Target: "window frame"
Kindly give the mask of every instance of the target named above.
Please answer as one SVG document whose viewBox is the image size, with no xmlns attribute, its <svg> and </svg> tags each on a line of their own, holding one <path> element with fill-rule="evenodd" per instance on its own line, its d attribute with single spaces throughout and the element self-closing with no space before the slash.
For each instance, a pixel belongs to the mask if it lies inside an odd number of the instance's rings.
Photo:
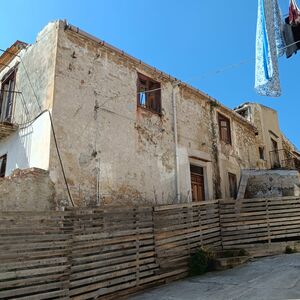
<svg viewBox="0 0 300 300">
<path fill-rule="evenodd" d="M 1 80 L 0 93 L 0 121 L 10 122 L 12 121 L 15 101 L 15 90 L 17 71 L 17 66 L 16 66 L 10 70 L 3 76 Z M 4 90 L 4 86 L 5 84 L 9 84 L 11 81 L 11 85 L 9 86 L 9 90 Z M 10 109 L 9 107 L 10 104 Z"/>
<path fill-rule="evenodd" d="M 191 196 L 192 202 L 198 202 L 205 201 L 206 199 L 206 195 L 205 176 L 205 168 L 201 166 L 196 165 L 192 163 L 190 163 L 190 169 L 191 189 Z M 194 192 L 194 186 L 198 187 L 197 188 L 201 187 L 201 189 L 197 190 L 197 195 L 197 197 L 193 198 Z M 199 178 L 201 178 L 201 182 L 197 182 L 193 181 L 193 176 L 195 176 Z M 199 193 L 200 191 L 200 194 L 198 194 Z"/>
<path fill-rule="evenodd" d="M 161 83 L 145 75 L 138 72 L 137 75 L 137 106 L 150 111 L 153 113 L 160 115 L 162 114 L 161 88 Z M 141 105 L 141 93 L 143 93 L 143 94 L 145 98 L 145 103 Z M 155 90 L 152 92 L 147 92 L 147 91 Z M 144 87 L 144 90 L 142 91 L 142 87 Z"/>
<path fill-rule="evenodd" d="M 4 178 L 5 176 L 7 164 L 7 154 L 3 154 L 5 155 L 0 156 L 0 178 Z"/>
<path fill-rule="evenodd" d="M 218 112 L 218 117 L 219 135 L 220 141 L 222 141 L 227 144 L 232 145 L 231 128 L 231 124 L 230 119 L 225 116 L 222 114 Z M 226 140 L 223 136 L 222 129 L 225 128 L 226 128 L 227 133 L 226 136 Z M 222 122 L 225 122 L 226 124 L 226 126 L 224 126 L 223 127 Z"/>
</svg>

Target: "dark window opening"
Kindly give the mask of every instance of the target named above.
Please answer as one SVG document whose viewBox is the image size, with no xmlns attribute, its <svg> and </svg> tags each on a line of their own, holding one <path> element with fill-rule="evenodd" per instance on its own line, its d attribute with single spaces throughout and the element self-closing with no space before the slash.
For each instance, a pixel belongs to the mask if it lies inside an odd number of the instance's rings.
<svg viewBox="0 0 300 300">
<path fill-rule="evenodd" d="M 244 110 L 239 110 L 238 112 L 242 117 L 247 118 L 248 116 L 248 109 L 242 109 Z"/>
<path fill-rule="evenodd" d="M 5 122 L 11 122 L 12 118 L 13 107 L 14 95 L 15 82 L 16 74 L 16 70 L 12 72 L 2 80 L 1 86 L 0 103 L 0 121 Z"/>
<path fill-rule="evenodd" d="M 192 201 L 195 202 L 203 201 L 205 200 L 205 196 L 204 177 L 204 172 L 203 168 L 198 166 L 190 165 L 191 179 L 191 185 L 192 197 Z"/>
<path fill-rule="evenodd" d="M 280 160 L 279 155 L 278 144 L 275 140 L 271 138 L 271 148 L 272 150 L 270 152 L 271 164 L 272 168 L 280 168 Z"/>
<path fill-rule="evenodd" d="M 145 108 L 151 111 L 156 113 L 161 114 L 161 84 L 158 82 L 146 76 L 139 73 L 138 72 L 137 91 L 137 102 L 138 106 Z"/>
<path fill-rule="evenodd" d="M 264 147 L 259 147 L 259 155 L 260 159 L 264 160 L 265 158 L 264 151 Z"/>
<path fill-rule="evenodd" d="M 230 197 L 236 199 L 237 195 L 237 179 L 236 175 L 232 173 L 228 173 L 229 183 L 229 185 Z"/>
<path fill-rule="evenodd" d="M 0 177 L 5 177 L 6 168 L 7 156 L 8 155 L 4 155 L 0 157 Z"/>
<path fill-rule="evenodd" d="M 218 120 L 219 128 L 220 140 L 226 143 L 227 144 L 231 144 L 231 135 L 230 120 L 226 117 L 220 114 L 218 114 Z"/>
</svg>

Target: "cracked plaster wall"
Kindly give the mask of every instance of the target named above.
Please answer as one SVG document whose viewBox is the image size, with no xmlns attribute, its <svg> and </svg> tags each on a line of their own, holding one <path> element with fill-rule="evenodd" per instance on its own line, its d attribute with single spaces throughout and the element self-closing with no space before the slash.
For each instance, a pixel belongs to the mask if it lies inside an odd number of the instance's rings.
<svg viewBox="0 0 300 300">
<path fill-rule="evenodd" d="M 164 204 L 174 202 L 176 194 L 175 189 L 175 162 L 172 97 L 172 82 L 158 73 L 119 54 L 89 39 L 69 30 L 64 30 L 62 23 L 58 35 L 58 44 L 53 115 L 59 145 L 73 199 L 77 205 L 113 204 L 118 205 L 151 203 Z M 251 168 L 255 166 L 257 157 L 256 152 L 251 151 L 252 144 L 255 144 L 255 132 L 236 117 L 232 117 L 232 133 L 236 130 L 232 146 L 228 147 L 220 145 L 216 120 L 217 106 L 212 106 L 209 98 L 192 92 L 187 88 L 181 86 L 175 89 L 178 108 L 178 128 L 180 175 L 180 186 L 182 202 L 190 201 L 190 182 L 189 163 L 199 164 L 207 170 L 206 187 L 208 191 L 207 198 L 212 199 L 226 197 L 226 189 L 228 170 L 239 172 L 240 167 Z M 162 116 L 157 115 L 136 106 L 137 92 L 137 71 L 161 82 L 162 92 Z M 58 160 L 52 143 L 50 157 L 50 175 L 55 184 L 57 192 L 57 201 L 63 205 L 67 197 Z M 223 114 L 231 114 L 223 111 Z"/>
</svg>

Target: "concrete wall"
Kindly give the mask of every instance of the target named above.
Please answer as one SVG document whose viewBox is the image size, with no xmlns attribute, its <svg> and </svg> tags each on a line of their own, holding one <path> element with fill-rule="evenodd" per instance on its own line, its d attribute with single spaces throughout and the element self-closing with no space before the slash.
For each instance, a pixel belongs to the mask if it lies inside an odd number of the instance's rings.
<svg viewBox="0 0 300 300">
<path fill-rule="evenodd" d="M 56 203 L 54 202 L 55 194 L 54 184 L 50 179 L 48 172 L 40 169 L 31 168 L 33 169 L 19 170 L 15 170 L 11 177 L 0 178 L 0 211 L 41 211 L 54 209 L 56 207 Z"/>
<path fill-rule="evenodd" d="M 296 196 L 300 196 L 300 186 L 299 175 L 298 171 L 284 170 L 258 170 L 256 171 L 252 170 L 243 172 L 243 174 L 247 174 L 249 176 L 247 185 L 246 189 L 245 198 L 254 198 L 273 197 Z"/>
<path fill-rule="evenodd" d="M 172 97 L 172 80 L 158 72 L 124 56 L 88 38 L 69 30 L 65 30 L 62 22 L 58 37 L 57 65 L 55 75 L 55 88 L 53 116 L 67 179 L 76 205 L 144 203 L 172 203 L 175 199 L 175 157 Z M 239 172 L 241 167 L 252 168 L 256 166 L 257 153 L 251 150 L 255 140 L 255 133 L 252 126 L 228 109 L 223 108 L 200 93 L 192 92 L 188 87 L 180 86 L 175 90 L 178 109 L 178 128 L 181 202 L 190 201 L 190 163 L 203 166 L 206 172 L 206 199 L 225 197 L 229 191 L 226 187 L 229 172 Z M 137 107 L 136 103 L 137 87 L 137 71 L 161 82 L 162 91 L 162 117 Z M 67 196 L 55 148 L 52 142 L 50 157 L 50 175 L 56 185 L 58 202 L 65 203 Z M 219 145 L 219 141 L 216 114 L 217 109 L 232 120 L 233 146 Z"/>
<path fill-rule="evenodd" d="M 17 57 L 10 62 L 10 68 L 17 65 L 16 82 L 15 90 L 23 94 L 15 94 L 13 112 L 13 119 L 19 126 L 19 130 L 15 133 L 5 139 L 0 140 L 0 156 L 7 153 L 7 163 L 6 176 L 10 175 L 14 169 L 18 168 L 22 169 L 34 167 L 45 169 L 47 170 L 49 166 L 50 144 L 50 125 L 48 113 L 46 112 L 37 118 L 43 110 L 52 108 L 55 63 L 56 59 L 56 49 L 57 29 L 58 23 L 54 22 L 47 25 L 38 35 L 36 42 L 20 52 L 19 55 L 22 59 Z M 0 79 L 9 72 L 9 68 L 5 68 L 0 74 Z"/>
</svg>

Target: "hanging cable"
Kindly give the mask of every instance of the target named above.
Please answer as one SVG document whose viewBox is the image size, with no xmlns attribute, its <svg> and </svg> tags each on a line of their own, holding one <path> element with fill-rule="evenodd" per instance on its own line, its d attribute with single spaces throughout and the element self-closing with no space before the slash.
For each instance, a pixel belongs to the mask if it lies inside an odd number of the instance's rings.
<svg viewBox="0 0 300 300">
<path fill-rule="evenodd" d="M 49 110 L 48 109 L 48 113 L 50 120 L 53 136 L 57 153 L 60 163 L 63 175 L 67 190 L 70 200 L 74 208 L 75 204 L 71 195 L 71 194 L 67 180 L 64 167 L 63 164 L 60 152 L 58 146 L 57 140 L 54 127 L 52 116 Z"/>
</svg>

